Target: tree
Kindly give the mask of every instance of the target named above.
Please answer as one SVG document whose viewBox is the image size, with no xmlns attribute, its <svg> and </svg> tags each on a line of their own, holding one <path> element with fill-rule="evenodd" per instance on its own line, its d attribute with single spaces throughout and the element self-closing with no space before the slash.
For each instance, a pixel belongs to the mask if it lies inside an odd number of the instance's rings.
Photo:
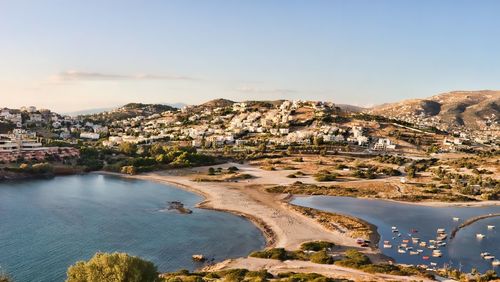
<svg viewBox="0 0 500 282">
<path fill-rule="evenodd" d="M 66 282 L 148 282 L 159 281 L 157 268 L 153 263 L 143 260 L 139 257 L 131 256 L 125 253 L 97 253 L 88 261 L 80 261 L 68 268 Z"/>
<path fill-rule="evenodd" d="M 133 175 L 137 173 L 137 171 L 136 167 L 132 166 L 123 166 L 121 169 L 121 173 L 126 174 Z"/>
<path fill-rule="evenodd" d="M 0 282 L 12 282 L 13 280 L 6 274 L 0 273 Z"/>
<path fill-rule="evenodd" d="M 208 175 L 215 175 L 215 169 L 212 167 L 211 166 L 208 170 Z"/>
<path fill-rule="evenodd" d="M 119 145 L 119 150 L 123 153 L 127 155 L 133 155 L 136 153 L 137 147 L 135 144 L 128 142 L 124 142 Z"/>
</svg>

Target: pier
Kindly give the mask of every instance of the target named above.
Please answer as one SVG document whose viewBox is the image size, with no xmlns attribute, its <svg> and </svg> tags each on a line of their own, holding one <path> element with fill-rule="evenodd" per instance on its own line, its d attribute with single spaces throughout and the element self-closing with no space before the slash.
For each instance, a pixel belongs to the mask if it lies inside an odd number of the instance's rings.
<svg viewBox="0 0 500 282">
<path fill-rule="evenodd" d="M 489 214 L 473 217 L 465 221 L 457 227 L 453 229 L 450 235 L 450 240 L 452 240 L 455 236 L 457 232 L 461 229 L 466 227 L 480 220 L 493 217 L 497 217 L 500 216 L 500 213 L 496 213 L 492 214 Z"/>
</svg>

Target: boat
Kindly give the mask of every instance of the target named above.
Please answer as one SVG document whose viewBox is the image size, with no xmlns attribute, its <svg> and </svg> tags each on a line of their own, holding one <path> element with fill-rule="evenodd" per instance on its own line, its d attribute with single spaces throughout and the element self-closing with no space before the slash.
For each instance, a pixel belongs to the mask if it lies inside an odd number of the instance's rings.
<svg viewBox="0 0 500 282">
<path fill-rule="evenodd" d="M 393 230 L 397 230 L 397 227 L 396 226 L 392 226 L 391 229 Z"/>
<path fill-rule="evenodd" d="M 495 258 L 496 257 L 492 255 L 489 255 L 482 257 L 486 260 L 494 260 Z"/>
<path fill-rule="evenodd" d="M 408 247 L 408 244 L 404 243 L 400 245 L 401 247 L 406 248 Z"/>
<path fill-rule="evenodd" d="M 421 240 L 417 237 L 413 237 L 412 240 L 413 243 L 416 244 Z"/>
<path fill-rule="evenodd" d="M 403 239 L 402 242 L 405 243 L 409 243 L 409 240 L 407 239 Z"/>
<path fill-rule="evenodd" d="M 446 242 L 442 242 L 437 245 L 444 247 L 445 246 L 446 246 L 447 243 Z"/>
<path fill-rule="evenodd" d="M 458 217 L 453 217 L 453 221 L 458 221 L 461 219 Z"/>
<path fill-rule="evenodd" d="M 425 251 L 421 249 L 417 249 L 418 254 L 419 253 L 423 253 Z"/>
<path fill-rule="evenodd" d="M 441 257 L 442 255 L 441 251 L 439 250 L 435 250 L 432 252 L 432 256 L 435 257 Z"/>
<path fill-rule="evenodd" d="M 493 225 L 488 225 L 487 228 L 489 230 L 495 229 L 495 226 Z"/>
<path fill-rule="evenodd" d="M 406 253 L 406 250 L 399 248 L 398 251 L 398 253 L 403 253 L 401 254 Z"/>
<path fill-rule="evenodd" d="M 485 238 L 485 235 L 483 234 L 478 233 L 477 235 L 476 233 L 476 238 L 481 239 Z"/>
<path fill-rule="evenodd" d="M 483 257 L 484 258 L 486 256 L 492 255 L 488 252 L 484 252 L 480 254 L 482 258 Z"/>
<path fill-rule="evenodd" d="M 401 237 L 401 233 L 397 233 L 399 234 L 396 236 Z"/>
<path fill-rule="evenodd" d="M 423 256 L 422 259 L 424 260 L 428 260 L 431 258 L 428 256 Z"/>
<path fill-rule="evenodd" d="M 440 240 L 445 240 L 447 238 L 447 234 L 441 234 L 437 236 L 437 239 Z"/>
<path fill-rule="evenodd" d="M 430 265 L 433 266 L 437 266 L 437 263 L 433 262 L 431 262 Z"/>
<path fill-rule="evenodd" d="M 438 228 L 437 231 L 437 233 L 446 233 L 445 229 L 443 228 Z"/>
<path fill-rule="evenodd" d="M 428 249 L 432 249 L 432 250 L 436 249 L 436 246 L 434 245 L 430 245 L 429 244 Z"/>
<path fill-rule="evenodd" d="M 384 243 L 383 248 L 392 248 L 392 245 L 390 244 L 385 244 Z"/>
<path fill-rule="evenodd" d="M 500 260 L 494 260 L 493 262 L 492 260 L 492 265 L 495 266 L 500 266 Z"/>
<path fill-rule="evenodd" d="M 419 246 L 424 247 L 428 244 L 424 241 L 423 241 L 419 243 Z"/>
<path fill-rule="evenodd" d="M 417 255 L 420 253 L 416 251 L 410 251 L 409 254 L 412 255 Z"/>
</svg>

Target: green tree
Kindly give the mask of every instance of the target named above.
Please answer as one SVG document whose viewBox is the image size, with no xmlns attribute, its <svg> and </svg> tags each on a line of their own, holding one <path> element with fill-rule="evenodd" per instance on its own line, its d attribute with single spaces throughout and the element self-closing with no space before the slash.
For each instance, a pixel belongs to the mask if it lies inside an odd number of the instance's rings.
<svg viewBox="0 0 500 282">
<path fill-rule="evenodd" d="M 129 142 L 124 142 L 119 145 L 119 150 L 123 153 L 127 155 L 133 155 L 136 153 L 137 149 L 137 145 Z"/>
<path fill-rule="evenodd" d="M 97 253 L 88 261 L 80 261 L 68 268 L 66 282 L 148 282 L 159 281 L 157 268 L 154 264 L 137 257 L 131 256 L 125 253 Z"/>
</svg>

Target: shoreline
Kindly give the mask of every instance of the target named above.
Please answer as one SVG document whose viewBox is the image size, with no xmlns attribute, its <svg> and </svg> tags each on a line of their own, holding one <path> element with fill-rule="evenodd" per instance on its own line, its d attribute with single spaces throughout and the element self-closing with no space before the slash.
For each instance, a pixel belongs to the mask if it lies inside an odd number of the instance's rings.
<svg viewBox="0 0 500 282">
<path fill-rule="evenodd" d="M 495 201 L 495 200 L 482 201 L 470 202 L 453 202 L 427 201 L 414 202 L 380 198 L 360 197 L 341 196 L 319 195 L 295 194 L 292 196 L 297 198 L 308 197 L 315 197 L 319 196 L 326 197 L 344 197 L 364 200 L 385 201 L 399 204 L 408 205 L 420 206 L 427 207 L 443 208 L 450 207 L 481 207 L 500 206 L 500 200 Z"/>
<path fill-rule="evenodd" d="M 121 177 L 131 179 L 136 179 L 140 180 L 151 181 L 162 184 L 169 184 L 175 186 L 179 189 L 190 192 L 203 197 L 203 200 L 197 203 L 194 207 L 209 210 L 224 212 L 232 214 L 236 216 L 243 217 L 252 222 L 262 233 L 265 239 L 266 243 L 266 249 L 274 246 L 276 239 L 276 234 L 269 227 L 265 222 L 261 220 L 256 217 L 249 214 L 232 210 L 220 208 L 214 208 L 209 205 L 211 196 L 209 194 L 185 184 L 170 180 L 166 179 L 151 178 L 144 174 L 144 175 L 139 174 L 137 175 L 128 175 L 119 173 L 103 171 L 99 171 L 95 172 L 92 172 L 92 174 L 106 175 L 111 176 Z"/>
<path fill-rule="evenodd" d="M 248 196 L 253 193 L 244 193 L 245 186 L 239 191 L 230 185 L 235 183 L 217 182 L 212 183 L 202 182 L 196 182 L 192 181 L 185 176 L 178 176 L 156 172 L 134 175 L 127 175 L 111 172 L 100 171 L 92 173 L 96 174 L 105 175 L 157 182 L 157 183 L 173 185 L 180 189 L 194 193 L 204 198 L 201 202 L 197 203 L 195 207 L 204 209 L 230 213 L 247 219 L 253 223 L 262 233 L 266 241 L 266 248 L 281 247 L 289 249 L 298 249 L 301 244 L 309 241 L 326 240 L 331 241 L 342 246 L 348 246 L 356 249 L 355 239 L 346 236 L 337 232 L 328 229 L 322 226 L 313 219 L 302 215 L 295 212 L 288 207 L 288 201 L 281 199 L 273 199 L 274 205 L 270 205 L 272 209 L 284 209 L 288 216 L 294 216 L 304 220 L 305 225 L 300 228 L 306 230 L 307 235 L 300 239 L 294 238 L 293 233 L 282 234 L 282 228 L 269 218 L 269 214 L 265 215 L 261 212 L 256 212 L 255 208 L 251 208 L 247 211 L 235 208 L 234 205 L 238 205 L 237 200 L 227 207 L 220 204 L 220 197 L 227 196 L 226 193 L 214 192 L 209 191 L 216 186 L 224 192 L 234 191 L 236 193 L 243 196 Z M 259 204 L 258 208 L 266 209 L 268 206 L 260 202 L 259 199 L 253 199 L 252 204 Z M 323 232 L 318 235 L 312 234 L 307 227 L 308 225 L 317 231 Z M 270 194 L 265 195 L 271 197 L 277 196 Z M 290 219 L 287 220 L 297 220 L 297 218 Z"/>
</svg>

